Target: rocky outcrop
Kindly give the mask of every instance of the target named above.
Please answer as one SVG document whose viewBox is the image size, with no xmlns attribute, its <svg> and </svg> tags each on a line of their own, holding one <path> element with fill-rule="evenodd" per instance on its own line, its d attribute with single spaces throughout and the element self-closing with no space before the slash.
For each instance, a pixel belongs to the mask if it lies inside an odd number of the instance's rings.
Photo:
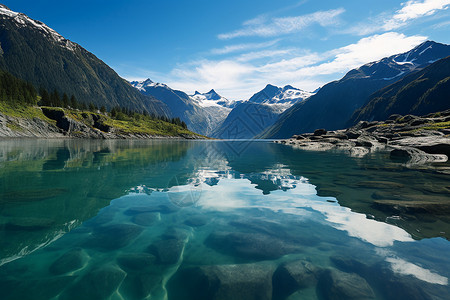
<svg viewBox="0 0 450 300">
<path fill-rule="evenodd" d="M 397 115 L 393 115 L 387 120 L 383 122 L 374 121 L 374 122 L 361 121 L 356 125 L 348 129 L 333 131 L 327 131 L 323 129 L 319 129 L 314 132 L 300 135 L 294 135 L 290 140 L 281 140 L 275 142 L 293 146 L 301 149 L 321 151 L 334 149 L 347 151 L 350 156 L 357 157 L 362 157 L 372 152 L 382 150 L 389 151 L 392 159 L 404 162 L 406 166 L 414 166 L 438 162 L 446 162 L 450 154 L 450 110 L 442 112 L 435 113 L 420 117 L 411 115 L 403 116 Z"/>
<path fill-rule="evenodd" d="M 28 118 L 13 117 L 0 112 L 0 138 L 78 138 L 101 139 L 145 139 L 168 138 L 197 139 L 202 138 L 194 134 L 190 135 L 171 136 L 160 136 L 144 133 L 137 133 L 124 132 L 118 129 L 105 124 L 99 115 L 91 113 L 81 113 L 82 120 L 77 120 L 67 115 L 64 110 L 55 108 L 44 108 L 39 108 L 43 114 L 42 118 L 38 117 Z"/>
</svg>

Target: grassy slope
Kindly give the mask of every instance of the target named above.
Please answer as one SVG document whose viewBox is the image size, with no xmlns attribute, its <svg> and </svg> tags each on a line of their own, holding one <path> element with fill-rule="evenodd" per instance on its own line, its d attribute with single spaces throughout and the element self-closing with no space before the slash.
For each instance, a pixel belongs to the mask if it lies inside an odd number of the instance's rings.
<svg viewBox="0 0 450 300">
<path fill-rule="evenodd" d="M 131 118 L 127 120 L 115 120 L 106 115 L 85 111 L 81 111 L 69 109 L 55 108 L 50 108 L 57 110 L 64 110 L 66 116 L 92 127 L 88 119 L 92 119 L 92 115 L 99 115 L 102 123 L 115 128 L 116 132 L 125 134 L 130 133 L 138 133 L 162 136 L 167 136 L 198 135 L 188 130 L 176 125 L 166 122 L 158 120 L 154 120 L 149 117 L 141 116 L 138 120 Z M 11 117 L 29 119 L 38 118 L 54 125 L 57 123 L 45 116 L 40 108 L 35 106 L 15 105 L 11 105 L 0 100 L 0 112 Z M 20 128 L 10 128 L 14 130 L 20 130 Z"/>
</svg>

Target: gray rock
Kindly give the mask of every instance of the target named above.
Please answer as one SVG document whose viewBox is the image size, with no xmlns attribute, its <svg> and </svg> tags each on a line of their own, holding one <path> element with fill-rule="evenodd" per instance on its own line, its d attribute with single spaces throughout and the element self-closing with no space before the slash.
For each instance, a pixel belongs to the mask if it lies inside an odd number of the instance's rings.
<svg viewBox="0 0 450 300">
<path fill-rule="evenodd" d="M 161 240 L 154 243 L 148 247 L 149 252 L 155 255 L 158 263 L 163 264 L 174 264 L 178 263 L 180 259 L 184 249 L 185 243 L 183 240 L 177 239 L 168 239 L 166 240 Z"/>
<path fill-rule="evenodd" d="M 86 242 L 86 246 L 103 250 L 112 250 L 121 248 L 126 246 L 132 241 L 141 233 L 143 229 L 139 226 L 126 224 L 115 224 L 117 225 L 112 225 L 100 227 L 95 229 L 91 238 Z"/>
<path fill-rule="evenodd" d="M 348 139 L 357 139 L 361 134 L 361 132 L 359 131 L 353 130 L 349 130 L 345 132 L 345 136 L 346 135 Z"/>
<path fill-rule="evenodd" d="M 0 279 L 0 285 L 1 297 L 2 299 L 23 300 L 44 300 L 53 299 L 61 293 L 66 288 L 76 280 L 78 276 L 57 276 L 59 277 L 54 277 L 38 279 L 24 280 L 16 280 Z"/>
<path fill-rule="evenodd" d="M 160 213 L 158 212 L 147 212 L 145 213 L 141 213 L 136 215 L 132 218 L 132 222 L 138 225 L 145 226 L 149 226 L 153 225 L 159 221 L 160 219 Z"/>
<path fill-rule="evenodd" d="M 164 299 L 165 293 L 163 286 L 163 278 L 160 274 L 144 273 L 140 273 L 138 274 L 128 274 L 126 278 L 122 284 L 120 288 L 120 293 L 125 296 L 124 299 L 130 299 L 135 300 L 146 299 L 150 298 L 151 299 Z"/>
<path fill-rule="evenodd" d="M 203 226 L 208 223 L 208 219 L 206 216 L 200 215 L 196 215 L 198 216 L 193 216 L 186 219 L 184 223 L 189 226 L 194 227 L 199 227 Z"/>
<path fill-rule="evenodd" d="M 321 136 L 327 134 L 327 130 L 323 129 L 318 129 L 314 131 L 314 136 Z"/>
<path fill-rule="evenodd" d="M 274 300 L 279 299 L 284 299 L 293 293 L 300 289 L 311 287 L 316 285 L 322 271 L 322 270 L 318 268 L 312 264 L 306 261 L 295 261 L 289 262 L 283 264 L 278 267 L 273 276 L 273 290 Z"/>
<path fill-rule="evenodd" d="M 289 243 L 275 237 L 264 234 L 256 233 L 226 232 L 212 232 L 205 241 L 206 245 L 220 252 L 250 259 L 276 259 L 287 254 L 300 252 L 300 247 Z"/>
<path fill-rule="evenodd" d="M 77 300 L 81 299 L 86 300 L 95 300 L 108 299 L 113 293 L 119 287 L 126 275 L 127 274 L 116 266 L 106 265 L 108 266 L 103 266 L 88 273 L 76 283 L 64 292 L 59 299 L 64 300 L 70 300 L 72 299 Z"/>
<path fill-rule="evenodd" d="M 242 264 L 240 265 L 229 265 L 207 266 L 186 269 L 179 271 L 169 283 L 169 299 L 200 300 L 267 300 L 272 299 L 272 275 L 275 268 L 273 264 Z"/>
<path fill-rule="evenodd" d="M 124 254 L 120 255 L 117 259 L 119 266 L 125 270 L 138 271 L 146 269 L 150 267 L 155 264 L 157 258 L 153 255 L 148 253 L 127 253 L 129 254 Z"/>
<path fill-rule="evenodd" d="M 411 166 L 414 165 L 420 165 L 438 162 L 446 162 L 448 159 L 446 155 L 430 154 L 416 148 L 403 146 L 404 147 L 395 147 L 390 153 L 391 159 L 404 162 Z"/>
<path fill-rule="evenodd" d="M 369 153 L 370 151 L 370 150 L 364 147 L 353 147 L 349 150 L 350 156 L 355 157 L 363 157 Z"/>
<path fill-rule="evenodd" d="M 318 287 L 325 300 L 338 300 L 375 299 L 375 294 L 365 279 L 354 273 L 347 273 L 332 269 L 333 270 L 328 270 L 323 273 L 319 280 Z"/>
<path fill-rule="evenodd" d="M 59 275 L 74 271 L 79 269 L 83 267 L 85 260 L 85 255 L 82 249 L 78 248 L 77 249 L 73 249 L 67 252 L 57 259 L 49 268 L 50 273 L 55 275 Z"/>
</svg>

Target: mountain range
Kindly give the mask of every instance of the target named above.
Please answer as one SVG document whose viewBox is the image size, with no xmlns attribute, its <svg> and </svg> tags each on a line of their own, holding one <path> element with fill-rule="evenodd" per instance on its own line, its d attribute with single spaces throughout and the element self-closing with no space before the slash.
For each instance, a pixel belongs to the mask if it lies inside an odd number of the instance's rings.
<svg viewBox="0 0 450 300">
<path fill-rule="evenodd" d="M 411 113 L 422 114 L 450 108 L 448 99 L 449 87 L 449 66 L 450 46 L 430 41 L 425 42 L 409 51 L 366 64 L 347 73 L 342 79 L 331 82 L 312 93 L 289 86 L 279 87 L 269 84 L 247 100 L 232 100 L 222 97 L 213 89 L 206 93 L 195 92 L 192 96 L 161 83 L 156 83 L 149 79 L 142 81 L 128 82 L 102 61 L 79 45 L 65 38 L 43 23 L 32 19 L 21 13 L 14 12 L 0 4 L 0 69 L 30 83 L 37 89 L 43 88 L 50 92 L 55 91 L 75 96 L 79 102 L 87 104 L 92 103 L 99 107 L 103 106 L 108 110 L 117 107 L 172 118 L 179 118 L 187 124 L 188 128 L 198 133 L 218 138 L 284 138 L 321 128 L 329 130 L 340 129 L 362 120 L 382 120 L 393 114 L 404 114 Z"/>
<path fill-rule="evenodd" d="M 214 133 L 215 137 L 227 139 L 249 139 L 255 137 L 273 124 L 284 111 L 293 105 L 302 102 L 314 94 L 301 90 L 288 85 L 283 88 L 268 84 L 263 90 L 254 94 L 249 100 L 236 105 L 222 124 Z"/>
<path fill-rule="evenodd" d="M 450 56 L 432 64 L 428 67 L 418 72 L 413 73 L 407 76 L 395 83 L 380 90 L 372 95 L 368 103 L 354 113 L 348 125 L 352 125 L 362 120 L 375 121 L 387 120 L 390 115 L 395 114 L 405 115 L 412 114 L 420 116 L 435 112 L 443 111 L 450 108 Z"/>
<path fill-rule="evenodd" d="M 197 91 L 191 96 L 181 91 L 174 90 L 167 85 L 162 83 L 154 83 L 152 80 L 148 79 L 143 81 L 134 81 L 130 84 L 142 93 L 159 99 L 165 103 L 173 116 L 180 117 L 187 125 L 193 131 L 201 134 L 217 138 L 252 138 L 270 125 L 272 125 L 281 113 L 296 103 L 309 97 L 313 94 L 290 86 L 278 87 L 269 84 L 262 90 L 254 95 L 246 101 L 242 100 L 237 101 L 229 100 L 221 96 L 213 89 L 206 93 L 201 93 Z M 237 136 L 236 133 L 230 134 L 230 128 L 239 128 Z"/>
<path fill-rule="evenodd" d="M 169 115 L 170 113 L 166 105 L 153 97 L 142 95 L 105 63 L 79 45 L 63 37 L 42 22 L 34 20 L 24 14 L 11 11 L 8 7 L 0 4 L 0 69 L 8 72 L 15 76 L 31 83 L 37 88 L 44 88 L 50 91 L 57 90 L 60 94 L 65 93 L 75 96 L 79 101 L 87 104 L 92 103 L 99 107 L 104 106 L 108 109 L 118 106 L 138 111 L 144 111 L 159 115 Z"/>
<path fill-rule="evenodd" d="M 207 94 L 197 94 L 192 97 L 181 91 L 171 89 L 170 87 L 162 83 L 155 83 L 149 79 L 142 81 L 134 81 L 130 84 L 143 94 L 161 99 L 168 108 L 172 116 L 178 117 L 187 124 L 188 128 L 203 135 L 211 136 L 217 126 L 221 124 L 232 109 L 220 104 L 227 104 L 228 100 L 223 98 L 213 91 Z"/>
<path fill-rule="evenodd" d="M 382 59 L 376 62 L 372 62 L 350 71 L 341 79 L 327 84 L 306 101 L 296 104 L 284 112 L 273 125 L 266 129 L 259 137 L 266 138 L 286 138 L 296 134 L 311 132 L 319 128 L 330 130 L 340 129 L 346 126 L 355 111 L 363 106 L 369 101 L 372 94 L 385 87 L 396 82 L 412 72 L 421 70 L 440 59 L 450 55 L 450 46 L 431 41 L 427 41 L 419 45 L 410 51 Z"/>
</svg>

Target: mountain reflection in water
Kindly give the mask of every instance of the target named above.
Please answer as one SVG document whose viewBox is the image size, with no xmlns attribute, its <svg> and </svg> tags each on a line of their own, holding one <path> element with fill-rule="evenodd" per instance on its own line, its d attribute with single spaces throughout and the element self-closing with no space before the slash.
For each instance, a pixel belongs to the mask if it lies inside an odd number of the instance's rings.
<svg viewBox="0 0 450 300">
<path fill-rule="evenodd" d="M 379 299 L 390 299 L 408 287 L 418 286 L 422 295 L 444 299 L 449 295 L 449 222 L 447 212 L 430 209 L 397 210 L 385 201 L 407 201 L 421 196 L 434 205 L 450 198 L 447 176 L 424 170 L 410 170 L 377 154 L 361 159 L 352 158 L 341 153 L 300 151 L 281 145 L 260 141 L 145 141 L 13 140 L 1 142 L 0 159 L 0 287 L 7 299 L 27 299 L 39 295 L 44 299 L 108 298 L 143 299 L 150 296 L 156 299 L 179 299 L 181 293 L 188 299 L 209 299 L 213 296 L 195 294 L 195 272 L 215 273 L 215 268 L 255 275 L 255 269 L 271 274 L 276 270 L 270 292 L 274 299 L 284 299 L 291 295 L 315 299 L 325 297 L 335 272 L 350 272 L 370 285 L 369 289 Z M 292 290 L 277 285 L 277 276 L 293 261 L 309 262 L 317 272 L 317 282 L 305 287 Z M 90 283 L 110 277 L 114 279 L 100 295 Z M 136 261 L 147 265 L 147 271 L 137 268 Z"/>
</svg>

